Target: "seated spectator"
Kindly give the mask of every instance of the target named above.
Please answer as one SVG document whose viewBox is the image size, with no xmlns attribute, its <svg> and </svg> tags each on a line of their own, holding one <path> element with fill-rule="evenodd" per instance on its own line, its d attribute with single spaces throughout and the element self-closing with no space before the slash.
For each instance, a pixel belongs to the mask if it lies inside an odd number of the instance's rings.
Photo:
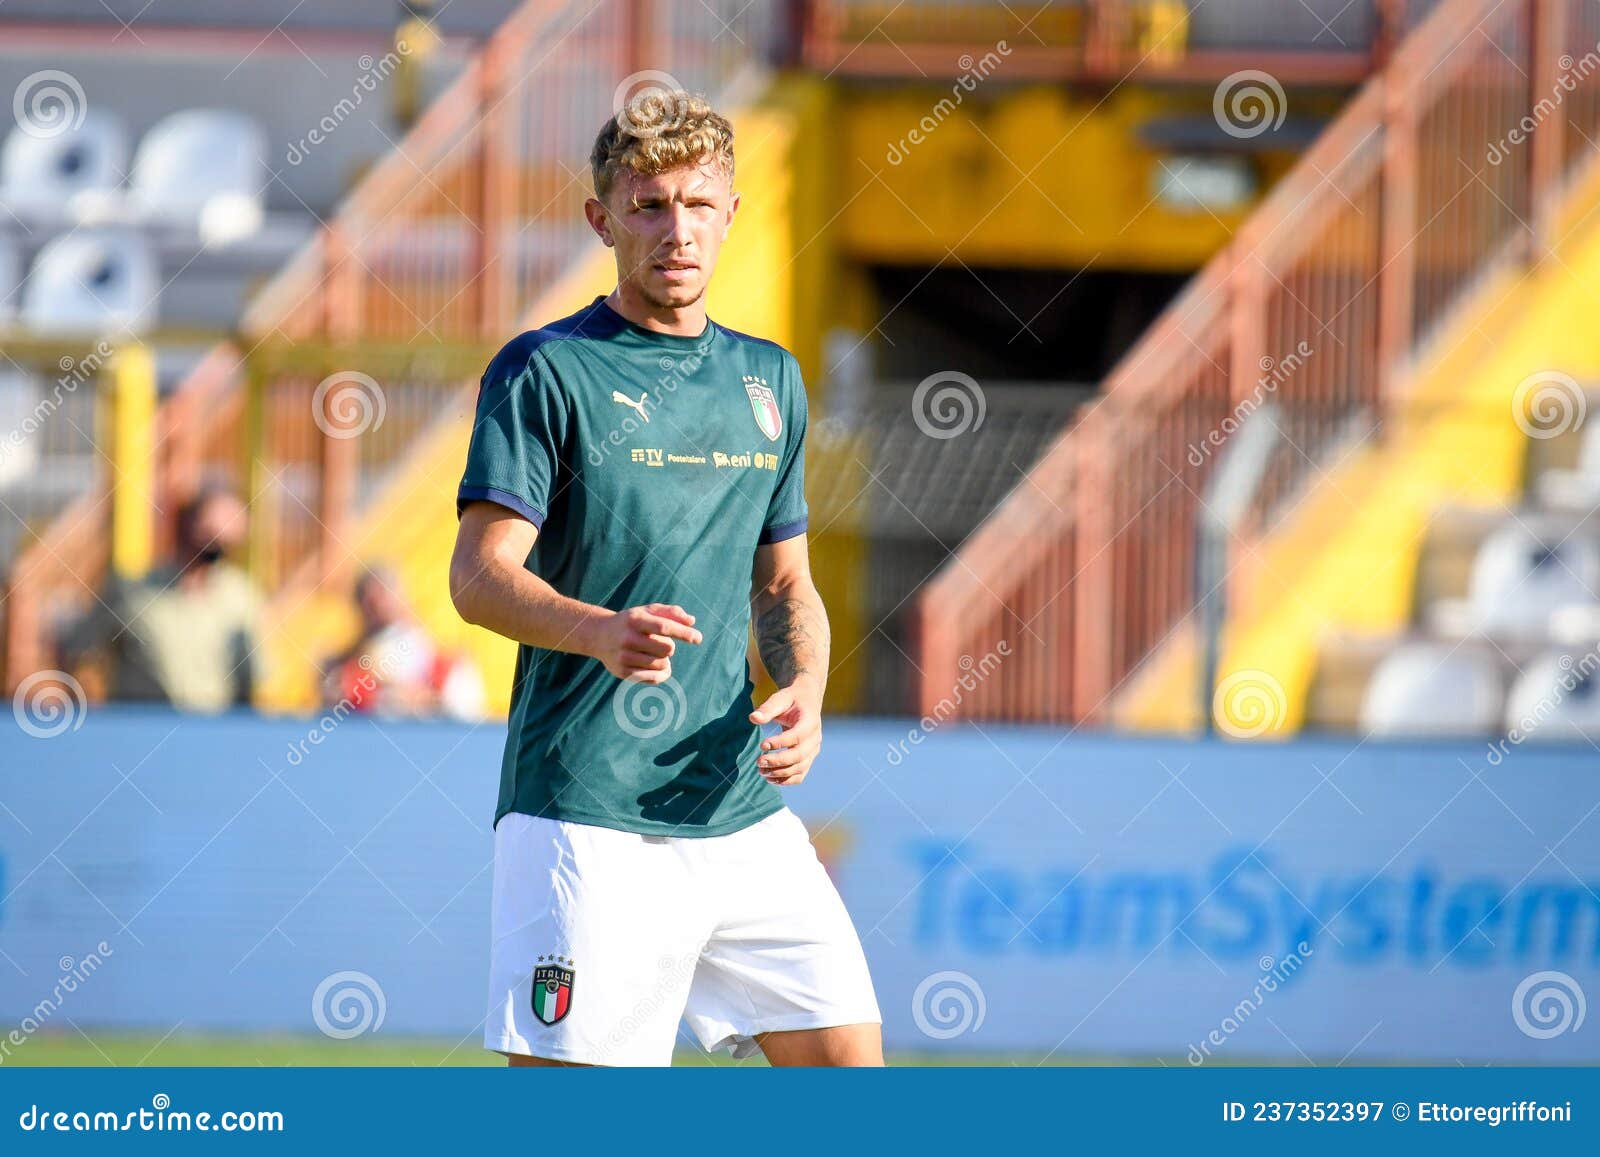
<svg viewBox="0 0 1600 1157">
<path fill-rule="evenodd" d="M 344 705 L 357 711 L 388 716 L 423 716 L 443 713 L 463 720 L 483 717 L 485 692 L 480 674 L 468 659 L 446 653 L 437 647 L 412 614 L 396 572 L 383 565 L 365 570 L 355 584 L 354 599 L 361 623 L 359 638 L 349 649 L 323 663 L 323 693 L 326 706 Z"/>
<path fill-rule="evenodd" d="M 110 579 L 95 608 L 62 634 L 59 644 L 64 664 L 74 666 L 93 653 L 105 656 L 108 695 L 111 700 L 165 703 L 183 711 L 216 712 L 235 706 L 248 706 L 259 678 L 258 635 L 263 599 L 244 570 L 226 560 L 229 553 L 244 543 L 248 526 L 246 509 L 239 497 L 224 487 L 202 488 L 178 513 L 174 554 L 169 561 L 138 580 Z"/>
</svg>

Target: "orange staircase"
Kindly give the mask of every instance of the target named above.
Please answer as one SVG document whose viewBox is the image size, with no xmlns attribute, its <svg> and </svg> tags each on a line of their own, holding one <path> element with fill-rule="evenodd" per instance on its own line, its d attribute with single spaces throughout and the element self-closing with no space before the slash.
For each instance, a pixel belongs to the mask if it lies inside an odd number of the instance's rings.
<svg viewBox="0 0 1600 1157">
<path fill-rule="evenodd" d="M 169 539 L 173 511 L 203 473 L 229 478 L 251 498 L 253 531 L 250 567 L 270 590 L 307 573 L 321 580 L 349 572 L 358 556 L 345 541 L 360 511 L 450 399 L 473 382 L 495 346 L 518 329 L 525 310 L 571 270 L 585 243 L 580 207 L 587 194 L 587 173 L 579 163 L 615 101 L 648 84 L 724 93 L 775 38 L 781 0 L 713 0 L 686 6 L 615 0 L 576 5 L 553 0 L 525 0 L 385 158 L 361 180 L 328 223 L 253 300 L 234 340 L 218 344 L 159 409 L 152 518 L 158 544 Z M 4 672 L 8 686 L 49 662 L 49 623 L 90 605 L 110 569 L 110 479 L 64 514 L 17 558 L 8 583 Z M 348 436 L 325 403 L 363 402 L 329 378 L 358 376 L 368 363 L 387 367 L 393 389 L 365 398 L 378 419 L 359 439 Z"/>
<path fill-rule="evenodd" d="M 1382 446 L 1399 427 L 1414 367 L 1480 285 L 1495 272 L 1541 260 L 1553 244 L 1554 206 L 1589 171 L 1600 129 L 1600 9 L 1579 0 L 1444 0 L 1357 96 L 1228 246 L 1202 271 L 1109 377 L 1098 400 L 923 592 L 917 607 L 921 714 L 948 706 L 959 683 L 959 716 L 1094 724 L 1106 721 L 1113 698 L 1153 655 L 1193 634 L 1196 511 L 1231 426 L 1270 397 L 1278 403 L 1292 452 L 1277 459 L 1230 556 L 1232 594 L 1245 594 L 1259 577 L 1257 547 L 1289 508 L 1356 439 Z M 970 663 L 1003 645 L 1008 658 L 971 689 Z"/>
</svg>

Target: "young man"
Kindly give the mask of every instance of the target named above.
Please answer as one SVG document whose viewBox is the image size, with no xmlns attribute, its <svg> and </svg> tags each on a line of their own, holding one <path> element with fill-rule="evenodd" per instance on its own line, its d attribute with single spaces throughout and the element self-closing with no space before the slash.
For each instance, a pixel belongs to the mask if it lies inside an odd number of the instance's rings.
<svg viewBox="0 0 1600 1157">
<path fill-rule="evenodd" d="M 783 804 L 779 787 L 801 783 L 817 754 L 829 646 L 827 617 L 809 573 L 803 477 L 806 394 L 794 357 L 777 345 L 709 322 L 703 296 L 737 208 L 731 126 L 700 98 L 644 96 L 605 124 L 590 156 L 596 195 L 584 205 L 589 225 L 617 257 L 617 289 L 573 315 L 513 339 L 485 372 L 458 502 L 460 529 L 450 571 L 452 597 L 462 617 L 519 642 L 496 825 L 490 1003 L 484 1043 L 517 1064 L 669 1064 L 681 1016 L 704 1046 L 796 1065 L 881 1065 L 880 1017 L 856 931 L 798 819 Z M 761 657 L 778 690 L 756 708 L 745 654 L 753 613 Z"/>
</svg>

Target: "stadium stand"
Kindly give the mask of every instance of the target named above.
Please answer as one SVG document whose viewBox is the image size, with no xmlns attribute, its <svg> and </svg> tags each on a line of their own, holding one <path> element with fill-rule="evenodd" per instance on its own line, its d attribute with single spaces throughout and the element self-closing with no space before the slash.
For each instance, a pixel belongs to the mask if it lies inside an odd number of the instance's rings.
<svg viewBox="0 0 1600 1157">
<path fill-rule="evenodd" d="M 262 195 L 261 174 L 267 159 L 265 141 L 259 128 L 247 116 L 216 110 L 186 110 L 167 117 L 151 129 L 142 140 L 135 159 L 128 201 L 138 215 L 201 221 L 220 199 L 241 200 L 259 216 Z"/>
<path fill-rule="evenodd" d="M 1446 506 L 1437 510 L 1416 558 L 1415 617 L 1397 636 L 1334 635 L 1326 639 L 1307 711 L 1308 725 L 1327 729 L 1366 728 L 1368 719 L 1387 718 L 1379 734 L 1406 727 L 1401 706 L 1381 703 L 1398 677 L 1435 708 L 1430 734 L 1479 737 L 1506 733 L 1522 719 L 1540 718 L 1553 732 L 1521 725 L 1530 738 L 1536 729 L 1543 739 L 1574 736 L 1593 721 L 1585 697 L 1589 677 L 1600 663 L 1593 646 L 1600 637 L 1600 536 L 1592 519 L 1593 502 L 1578 507 L 1546 500 L 1553 493 L 1567 500 L 1581 493 L 1582 468 L 1552 464 L 1585 454 L 1590 432 L 1584 427 L 1545 447 L 1546 466 L 1531 465 L 1521 504 L 1499 509 Z M 1471 709 L 1453 698 L 1461 689 L 1458 662 L 1487 670 L 1483 692 L 1473 697 Z M 1352 710 L 1352 697 L 1359 692 L 1365 701 L 1359 715 Z"/>
<path fill-rule="evenodd" d="M 212 345 L 235 331 L 246 301 L 312 236 L 319 219 L 404 129 L 393 100 L 368 99 L 362 82 L 395 84 L 409 69 L 418 92 L 429 96 L 459 73 L 468 48 L 460 40 L 413 36 L 408 52 L 398 52 L 393 17 L 335 31 L 312 28 L 291 42 L 264 29 L 207 29 L 192 23 L 123 25 L 102 5 L 81 13 L 51 4 L 47 11 L 0 13 L 0 87 L 13 94 L 15 118 L 0 148 L 0 319 L 4 324 L 6 441 L 0 448 L 0 557 L 9 585 L 3 611 L 8 640 L 39 661 L 47 657 L 51 624 L 80 612 L 110 567 L 113 508 L 152 501 L 160 510 L 146 534 L 127 532 L 141 520 L 121 518 L 129 566 L 170 537 L 175 500 L 198 482 L 198 460 L 189 447 L 236 438 L 238 412 L 216 407 L 215 378 L 225 370 Z M 160 459 L 137 466 L 124 460 L 137 446 L 113 435 L 120 417 L 154 413 L 165 398 L 151 443 Z M 320 145 L 304 150 L 306 128 L 332 116 Z M 111 501 L 108 474 L 133 484 L 122 502 Z M 197 371 L 213 376 L 212 389 L 180 390 Z M 152 396 L 138 399 L 146 354 Z"/>
<path fill-rule="evenodd" d="M 1406 643 L 1386 653 L 1367 685 L 1358 727 L 1366 734 L 1384 738 L 1491 734 L 1499 724 L 1505 694 L 1498 659 L 1486 649 L 1464 648 L 1443 644 Z"/>
<path fill-rule="evenodd" d="M 46 217 L 64 214 L 73 198 L 85 192 L 116 189 L 126 171 L 129 146 L 121 121 L 102 110 L 89 109 L 76 127 L 57 133 L 41 133 L 19 124 L 8 133 L 0 159 L 0 196 L 13 214 Z"/>
<path fill-rule="evenodd" d="M 1596 561 L 1588 542 L 1532 544 L 1486 526 L 1472 543 L 1483 578 L 1425 603 L 1390 594 L 1377 635 L 1312 583 L 1329 475 L 1381 454 L 1407 463 L 1399 432 L 1424 431 L 1442 409 L 1422 363 L 1488 276 L 1551 242 L 1560 196 L 1574 192 L 1596 101 L 1584 94 L 1567 104 L 1565 141 L 1477 171 L 1461 164 L 1463 118 L 1508 131 L 1531 105 L 1527 76 L 1549 77 L 1553 50 L 1592 43 L 1591 17 L 1572 4 L 1362 3 L 1071 3 L 1020 16 L 1001 3 L 643 5 L 455 2 L 437 13 L 446 48 L 427 54 L 412 119 L 398 93 L 370 101 L 294 164 L 277 159 L 350 90 L 347 46 L 389 42 L 396 13 L 365 3 L 307 12 L 287 3 L 228 13 L 200 4 L 161 4 L 158 27 L 185 35 L 181 64 L 214 77 L 251 28 L 305 38 L 328 80 L 284 85 L 293 57 L 269 34 L 257 75 L 187 88 L 185 108 L 118 107 L 135 173 L 109 186 L 91 158 L 119 147 L 101 126 L 52 160 L 95 226 L 129 226 L 155 249 L 160 279 L 186 258 L 165 228 L 181 220 L 204 262 L 236 246 L 225 287 L 190 273 L 162 287 L 155 327 L 187 321 L 221 340 L 156 360 L 155 462 L 132 496 L 93 481 L 28 507 L 41 540 L 12 566 L 6 678 L 40 661 L 49 622 L 75 609 L 121 553 L 136 568 L 169 529 L 121 519 L 143 497 L 163 508 L 206 473 L 247 490 L 257 517 L 249 565 L 273 595 L 269 707 L 310 706 L 315 643 L 349 634 L 344 580 L 381 551 L 394 562 L 431 633 L 475 655 L 502 701 L 510 652 L 453 616 L 438 566 L 452 524 L 447 501 L 477 371 L 505 335 L 604 291 L 608 276 L 579 219 L 587 141 L 620 87 L 650 72 L 713 94 L 736 113 L 749 209 L 712 305 L 725 324 L 771 334 L 797 351 L 814 393 L 815 548 L 840 635 L 856 639 L 829 688 L 836 710 L 889 711 L 937 703 L 967 657 L 1007 641 L 1018 657 L 961 708 L 972 716 L 1186 728 L 1196 724 L 1195 506 L 1217 459 L 1206 440 L 1272 392 L 1281 404 L 1284 440 L 1234 550 L 1225 667 L 1260 666 L 1287 688 L 1283 726 L 1356 726 L 1379 666 L 1409 688 L 1402 650 L 1491 628 L 1526 662 L 1557 640 L 1524 622 L 1520 583 L 1548 584 L 1552 606 L 1574 604 Z M 915 418 L 918 374 L 986 356 L 981 406 L 959 438 L 932 436 Z M 263 153 L 269 180 L 161 186 L 151 157 L 185 124 L 245 173 Z M 1292 113 L 1260 134 L 1227 124 L 1214 105 L 1246 54 L 1286 87 Z M 1002 41 L 1009 49 L 982 102 L 948 111 L 929 140 L 883 162 L 883 143 Z M 993 313 L 985 280 L 1044 274 L 1041 315 L 1083 275 L 1090 290 L 1068 300 L 1078 329 Z M 101 53 L 109 86 L 138 65 L 106 47 L 130 12 L 84 3 L 69 50 Z M 967 229 L 936 198 L 907 213 L 906 189 L 932 187 L 1003 210 Z M 1380 579 L 1399 589 L 1436 569 L 1422 551 L 1385 544 Z M 1552 511 L 1577 499 L 1593 474 L 1593 450 L 1548 474 Z M 1499 422 L 1455 450 L 1496 464 L 1525 439 Z M 333 378 L 365 427 L 348 438 L 325 405 Z M 54 36 L 41 7 L 7 11 L 28 36 Z M 1050 146 L 1074 121 L 1093 123 L 1069 161 Z M 1409 247 L 1394 238 L 1442 213 L 1445 222 Z M 1103 100 L 1083 93 L 1109 78 L 1128 82 Z M 1420 407 L 1393 423 L 1403 384 Z M 1079 171 L 1119 175 L 1122 185 L 1073 180 Z M 233 110 L 201 130 L 202 110 Z M 877 84 L 916 76 L 915 91 Z M 137 413 L 138 391 L 112 394 Z M 952 290 L 944 265 L 970 278 Z"/>
<path fill-rule="evenodd" d="M 459 41 L 421 53 L 424 114 L 407 129 L 399 120 L 401 69 L 384 65 L 418 29 L 355 10 L 278 36 L 174 24 L 136 30 L 147 41 L 160 40 L 177 59 L 163 85 L 142 84 L 132 39 L 102 19 L 103 31 L 15 25 L 7 43 L 23 53 L 47 44 L 64 73 L 94 78 L 86 103 L 116 107 L 137 145 L 129 194 L 99 198 L 96 217 L 123 218 L 160 247 L 186 228 L 201 248 L 162 268 L 157 330 L 150 341 L 160 382 L 153 400 L 134 374 L 106 388 L 114 413 L 143 414 L 149 424 L 124 444 L 90 420 L 81 426 L 106 454 L 64 494 L 6 493 L 17 537 L 41 536 L 15 555 L 7 598 L 7 679 L 47 664 L 52 626 L 81 612 L 109 571 L 139 570 L 171 535 L 170 511 L 205 476 L 248 487 L 261 513 L 252 569 L 278 586 L 303 562 L 328 575 L 348 559 L 308 560 L 318 547 L 331 545 L 385 482 L 386 468 L 437 418 L 447 382 L 460 390 L 487 361 L 486 335 L 511 333 L 513 296 L 553 280 L 581 241 L 580 194 L 560 166 L 586 154 L 589 135 L 607 113 L 611 94 L 594 88 L 587 105 L 552 121 L 531 183 L 510 191 L 524 229 L 496 229 L 505 245 L 485 251 L 478 226 L 485 212 L 472 146 L 487 134 L 459 131 L 469 115 L 499 100 L 481 87 L 493 69 L 500 85 L 517 82 L 516 66 L 543 58 L 551 30 L 578 50 L 543 72 L 540 111 L 557 109 L 584 59 L 608 60 L 625 5 L 589 13 L 530 3 L 509 23 L 494 11 L 502 58 L 470 57 Z M 193 117 L 183 108 L 152 107 L 150 93 L 178 91 L 193 107 L 237 110 L 258 128 L 236 119 L 210 147 L 240 153 L 231 196 L 263 136 L 269 152 L 250 192 L 263 198 L 267 228 L 243 238 L 198 235 L 191 183 L 154 179 L 198 163 L 192 153 L 173 167 L 149 163 Z M 350 360 L 349 344 L 391 341 L 407 364 L 386 377 L 382 426 L 359 450 L 319 431 L 309 402 L 318 380 L 344 364 L 382 365 L 384 352 Z M 724 32 L 721 59 L 743 59 L 776 26 L 769 11 L 731 7 L 674 18 L 674 35 L 687 49 L 674 66 L 687 83 L 722 90 L 712 32 Z M 213 337 L 183 357 L 168 357 L 171 325 Z M 32 451 L 81 466 L 82 459 L 51 443 L 65 423 L 52 421 Z M 273 360 L 287 352 L 319 363 L 312 378 Z M 39 369 L 53 351 L 25 348 L 37 335 L 8 343 L 13 356 L 31 354 Z M 510 258 L 472 293 L 486 252 Z M 270 228 L 284 213 L 298 217 L 299 236 Z M 77 405 L 91 393 L 72 384 L 55 392 Z M 370 314 L 349 315 L 352 300 L 372 305 Z M 307 141 L 307 127 L 321 123 L 324 139 Z M 221 265 L 213 279 L 199 276 L 207 262 Z M 146 452 L 133 486 L 126 472 Z M 495 121 L 496 133 L 510 133 L 509 118 Z M 441 341 L 425 351 L 410 342 Z M 256 243 L 271 236 L 275 253 Z"/>
<path fill-rule="evenodd" d="M 22 264 L 17 247 L 8 240 L 0 239 L 0 324 L 9 323 L 17 311 L 19 294 L 22 283 Z"/>
<path fill-rule="evenodd" d="M 1578 224 L 1593 200 L 1596 13 L 1575 3 L 1475 4 L 1440 4 L 1400 45 L 1386 71 L 1355 96 L 1288 177 L 1110 376 L 1100 404 L 1059 441 L 921 597 L 923 709 L 951 683 L 957 658 L 1009 639 L 1021 658 L 962 705 L 963 715 L 1120 723 L 1153 730 L 1242 729 L 1198 678 L 1203 648 L 1195 623 L 1196 510 L 1218 455 L 1207 452 L 1213 432 L 1244 419 L 1269 393 L 1284 411 L 1280 459 L 1232 542 L 1220 675 L 1252 675 L 1284 704 L 1257 734 L 1286 735 L 1302 727 L 1398 726 L 1388 692 L 1441 706 L 1454 688 L 1475 687 L 1470 705 L 1409 727 L 1488 735 L 1502 717 L 1502 687 L 1551 643 L 1551 611 L 1581 618 L 1596 597 L 1595 547 L 1585 531 L 1521 508 L 1529 491 L 1528 452 L 1557 430 L 1533 430 L 1521 394 L 1542 375 L 1580 425 L 1584 403 L 1562 384 L 1594 372 L 1571 270 L 1588 270 L 1594 241 Z M 1476 655 L 1429 675 L 1417 667 L 1441 638 Z M 1050 532 L 1025 540 L 1020 528 L 1048 522 L 1044 499 L 1061 509 Z M 1071 650 L 1072 662 L 1050 669 L 1039 655 L 1052 642 Z M 1282 379 L 1260 372 L 1285 363 L 1306 343 L 1298 365 Z"/>
<path fill-rule="evenodd" d="M 148 240 L 136 233 L 107 230 L 78 230 L 51 240 L 38 254 L 28 277 L 23 304 L 22 324 L 37 334 L 97 334 L 113 329 L 137 337 L 152 328 L 160 288 L 155 257 Z"/>
<path fill-rule="evenodd" d="M 408 10 L 427 20 L 443 36 L 480 40 L 494 31 L 518 5 L 518 0 L 411 0 L 403 5 L 390 0 L 342 0 L 338 3 L 309 4 L 291 0 L 251 0 L 249 4 L 223 3 L 214 0 L 61 0 L 7 0 L 7 21 L 106 27 L 129 41 L 161 29 L 236 30 L 255 33 L 245 47 L 261 39 L 263 34 L 279 31 L 303 44 L 314 43 L 319 34 L 354 32 L 387 36 L 395 27 L 398 13 Z"/>
<path fill-rule="evenodd" d="M 1571 648 L 1544 652 L 1522 669 L 1510 691 L 1498 731 L 1517 737 L 1519 741 L 1550 742 L 1586 742 L 1600 735 L 1600 696 L 1594 678 L 1596 662 L 1593 653 L 1579 654 Z"/>
</svg>

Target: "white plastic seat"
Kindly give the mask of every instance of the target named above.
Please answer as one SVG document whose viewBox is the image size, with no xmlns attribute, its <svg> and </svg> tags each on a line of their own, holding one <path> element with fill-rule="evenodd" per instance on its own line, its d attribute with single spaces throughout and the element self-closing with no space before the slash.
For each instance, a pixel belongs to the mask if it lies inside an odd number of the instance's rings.
<svg viewBox="0 0 1600 1157">
<path fill-rule="evenodd" d="M 1583 425 L 1576 466 L 1571 469 L 1550 469 L 1538 479 L 1538 491 L 1541 501 L 1547 506 L 1570 509 L 1590 509 L 1600 501 L 1600 422 L 1590 422 Z"/>
<path fill-rule="evenodd" d="M 21 302 L 21 259 L 16 247 L 4 238 L 0 238 L 0 324 L 8 324 L 18 312 Z"/>
<path fill-rule="evenodd" d="M 1545 651 L 1525 668 L 1514 684 L 1508 697 L 1503 722 L 1504 731 L 1522 741 L 1565 742 L 1600 739 L 1600 663 L 1596 662 L 1594 650 L 1575 649 Z"/>
<path fill-rule="evenodd" d="M 34 381 L 27 375 L 7 366 L 0 369 L 0 492 L 8 491 L 32 475 L 36 468 L 39 456 L 39 439 L 29 423 L 41 399 L 40 391 Z"/>
<path fill-rule="evenodd" d="M 1360 714 L 1361 730 L 1376 737 L 1468 737 L 1494 734 L 1499 727 L 1505 686 L 1495 658 L 1476 648 L 1429 643 L 1404 643 L 1385 656 L 1366 687 Z"/>
<path fill-rule="evenodd" d="M 1543 636 L 1548 630 L 1552 614 L 1566 607 L 1583 606 L 1600 600 L 1600 548 L 1591 540 L 1574 535 L 1561 539 L 1546 539 L 1514 522 L 1492 533 L 1479 547 L 1472 567 L 1468 598 L 1475 627 L 1486 632 Z"/>
<path fill-rule="evenodd" d="M 9 206 L 34 212 L 47 211 L 64 216 L 70 199 L 88 191 L 116 189 L 122 182 L 127 165 L 128 143 L 123 125 L 113 116 L 94 109 L 85 110 L 81 124 L 53 135 L 18 126 L 9 134 L 0 155 L 0 200 Z"/>
<path fill-rule="evenodd" d="M 266 146 L 263 132 L 250 117 L 226 110 L 195 109 L 172 114 L 150 129 L 141 141 L 134 162 L 130 203 L 137 213 L 148 217 L 199 221 L 220 215 L 253 216 L 258 228 L 262 212 L 262 190 L 269 174 L 265 166 Z"/>
<path fill-rule="evenodd" d="M 22 320 L 26 327 L 43 332 L 102 332 L 111 328 L 139 332 L 154 324 L 160 283 L 157 261 L 147 241 L 135 233 L 94 229 L 66 235 L 51 241 L 37 256 L 25 291 Z"/>
</svg>

